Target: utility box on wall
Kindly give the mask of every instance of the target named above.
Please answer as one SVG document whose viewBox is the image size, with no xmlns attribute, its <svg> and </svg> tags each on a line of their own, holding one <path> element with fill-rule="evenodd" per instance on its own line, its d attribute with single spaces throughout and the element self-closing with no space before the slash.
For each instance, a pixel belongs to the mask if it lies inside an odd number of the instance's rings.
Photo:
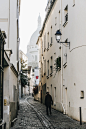
<svg viewBox="0 0 86 129">
<path fill-rule="evenodd" d="M 4 99 L 4 106 L 7 106 L 7 99 Z"/>
</svg>

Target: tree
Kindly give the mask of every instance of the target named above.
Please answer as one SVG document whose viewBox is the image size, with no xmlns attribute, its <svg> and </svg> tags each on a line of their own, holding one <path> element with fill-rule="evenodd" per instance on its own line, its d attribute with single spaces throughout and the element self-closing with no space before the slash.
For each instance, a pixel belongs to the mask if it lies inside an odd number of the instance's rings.
<svg viewBox="0 0 86 129">
<path fill-rule="evenodd" d="M 28 69 L 26 67 L 27 63 L 26 65 L 26 61 L 24 61 L 21 57 L 21 74 L 20 72 L 21 85 L 22 87 L 26 87 L 24 86 L 27 85 L 29 78 L 28 79 L 27 73 Z"/>
</svg>

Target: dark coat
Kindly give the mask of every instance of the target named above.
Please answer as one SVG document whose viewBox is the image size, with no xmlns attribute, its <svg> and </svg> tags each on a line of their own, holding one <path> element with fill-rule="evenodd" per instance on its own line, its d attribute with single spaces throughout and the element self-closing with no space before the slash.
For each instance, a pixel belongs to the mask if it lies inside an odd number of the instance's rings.
<svg viewBox="0 0 86 129">
<path fill-rule="evenodd" d="M 53 102 L 52 99 L 51 95 L 49 94 L 48 93 L 45 97 L 45 105 L 47 106 L 51 106 L 51 102 Z"/>
</svg>

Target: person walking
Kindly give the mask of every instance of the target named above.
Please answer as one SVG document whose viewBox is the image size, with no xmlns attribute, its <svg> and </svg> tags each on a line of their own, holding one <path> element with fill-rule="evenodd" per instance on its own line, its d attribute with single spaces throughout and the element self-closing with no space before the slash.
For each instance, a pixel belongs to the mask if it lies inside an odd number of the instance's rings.
<svg viewBox="0 0 86 129">
<path fill-rule="evenodd" d="M 45 100 L 46 110 L 47 115 L 49 115 L 48 113 L 48 109 L 49 107 L 49 111 L 51 115 L 51 104 L 53 104 L 52 98 L 50 94 L 48 93 L 50 92 L 46 92 Z"/>
</svg>

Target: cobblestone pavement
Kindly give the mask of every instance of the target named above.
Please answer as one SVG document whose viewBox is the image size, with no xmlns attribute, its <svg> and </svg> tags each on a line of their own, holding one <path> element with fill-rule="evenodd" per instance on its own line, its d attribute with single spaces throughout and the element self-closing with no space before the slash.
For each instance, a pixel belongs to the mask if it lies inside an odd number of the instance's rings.
<svg viewBox="0 0 86 129">
<path fill-rule="evenodd" d="M 76 121 L 65 115 L 64 115 L 56 110 L 52 109 L 52 115 L 47 116 L 46 113 L 46 109 L 45 105 L 44 105 L 39 102 L 33 100 L 35 99 L 31 97 L 27 97 L 27 98 L 24 99 L 24 98 L 20 100 L 20 110 L 18 112 L 17 120 L 14 125 L 14 126 L 9 129 L 86 129 L 86 123 L 83 123 L 81 126 L 80 123 L 77 121 Z"/>
</svg>

